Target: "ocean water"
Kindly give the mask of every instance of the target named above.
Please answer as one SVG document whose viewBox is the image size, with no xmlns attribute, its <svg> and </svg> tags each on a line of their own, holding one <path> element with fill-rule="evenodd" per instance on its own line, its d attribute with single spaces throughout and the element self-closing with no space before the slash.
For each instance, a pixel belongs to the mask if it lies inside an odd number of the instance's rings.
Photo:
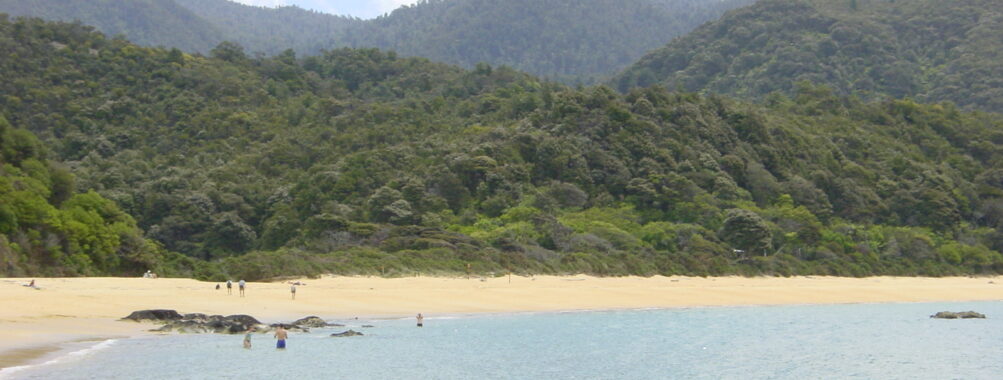
<svg viewBox="0 0 1003 380">
<path fill-rule="evenodd" d="M 212 335 L 169 335 L 105 341 L 32 365 L 1 370 L 1 378 L 26 379 L 565 379 L 949 379 L 1003 379 L 1003 302 L 969 303 L 877 304 L 737 307 L 426 317 L 424 328 L 415 328 L 413 319 L 393 320 L 343 321 L 345 328 L 317 329 L 308 334 L 292 334 L 284 351 L 275 350 L 271 335 L 254 335 L 252 350 L 242 349 L 242 336 Z M 988 315 L 986 320 L 935 320 L 928 315 L 942 311 L 975 310 Z M 367 335 L 347 338 L 328 337 L 349 327 Z"/>
</svg>

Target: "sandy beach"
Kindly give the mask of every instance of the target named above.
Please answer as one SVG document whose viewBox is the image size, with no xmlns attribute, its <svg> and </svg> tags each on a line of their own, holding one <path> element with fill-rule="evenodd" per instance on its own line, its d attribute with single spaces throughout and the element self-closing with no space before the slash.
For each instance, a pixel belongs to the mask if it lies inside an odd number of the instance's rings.
<svg viewBox="0 0 1003 380">
<path fill-rule="evenodd" d="M 233 295 L 228 295 L 225 288 L 216 291 L 214 283 L 183 279 L 103 278 L 41 278 L 36 280 L 40 289 L 23 287 L 30 279 L 0 279 L 0 368 L 20 364 L 53 350 L 62 342 L 132 336 L 145 333 L 152 326 L 117 320 L 136 310 L 160 308 L 211 314 L 249 314 L 265 322 L 289 321 L 310 315 L 331 319 L 411 316 L 419 312 L 427 315 L 609 309 L 752 305 L 965 301 L 1003 300 L 1003 277 L 947 278 L 913 278 L 881 277 L 863 279 L 823 277 L 765 278 L 723 277 L 719 278 L 665 277 L 598 278 L 585 276 L 561 277 L 539 276 L 530 278 L 513 276 L 482 279 L 420 277 L 391 279 L 360 277 L 326 277 L 319 279 L 299 279 L 307 284 L 298 288 L 296 300 L 292 300 L 288 283 L 249 283 L 246 297 L 238 297 L 235 283 Z"/>
</svg>

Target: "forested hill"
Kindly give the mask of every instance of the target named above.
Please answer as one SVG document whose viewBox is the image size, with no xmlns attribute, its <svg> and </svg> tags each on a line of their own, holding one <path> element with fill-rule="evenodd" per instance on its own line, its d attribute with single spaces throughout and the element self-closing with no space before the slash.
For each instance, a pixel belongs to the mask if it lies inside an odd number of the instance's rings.
<svg viewBox="0 0 1003 380">
<path fill-rule="evenodd" d="M 290 274 L 463 272 L 469 262 L 475 272 L 631 274 L 949 274 L 1003 272 L 1003 186 L 1001 116 L 962 112 L 950 105 L 922 105 L 904 99 L 870 103 L 834 95 L 828 89 L 802 85 L 794 96 L 772 95 L 761 104 L 649 88 L 622 95 L 604 86 L 577 90 L 485 64 L 472 71 L 374 50 L 338 49 L 317 57 L 250 58 L 234 45 L 219 46 L 207 57 L 109 40 L 78 25 L 0 19 L 0 115 L 12 125 L 31 130 L 78 178 L 77 190 L 93 189 L 135 219 L 138 226 L 169 250 L 208 261 L 196 272 L 205 277 L 235 276 L 256 279 Z M 3 250 L 14 256 L 51 251 L 50 240 L 6 228 Z"/>
<path fill-rule="evenodd" d="M 286 6 L 273 8 L 250 6 L 227 0 L 159 0 L 172 1 L 190 10 L 221 31 L 221 38 L 214 41 L 213 47 L 224 40 L 240 44 L 251 53 L 261 52 L 269 55 L 278 54 L 288 49 L 304 55 L 316 55 L 323 49 L 332 47 L 332 42 L 347 28 L 361 25 L 363 21 L 349 17 L 332 15 L 303 9 L 295 6 Z M 196 50 L 205 53 L 210 49 Z"/>
<path fill-rule="evenodd" d="M 752 6 L 731 12 L 718 21 L 710 23 L 646 56 L 613 81 L 621 90 L 661 83 L 672 88 L 756 97 L 775 91 L 793 93 L 796 82 L 804 80 L 829 86 L 844 94 L 854 93 L 868 99 L 891 97 L 909 97 L 926 102 L 952 101 L 963 108 L 1003 112 L 1003 43 L 1003 0 L 966 0 L 950 1 L 928 0 L 763 0 Z"/>
<path fill-rule="evenodd" d="M 482 62 L 494 65 L 508 65 L 523 71 L 571 83 L 590 83 L 607 78 L 639 59 L 645 52 L 663 45 L 674 37 L 687 33 L 702 23 L 718 18 L 723 12 L 753 2 L 745 0 L 432 0 L 401 8 L 388 15 L 366 21 L 308 11 L 295 7 L 266 8 L 243 5 L 227 0 L 110 0 L 88 1 L 51 0 L 0 0 L 0 12 L 59 20 L 79 20 L 111 35 L 120 33 L 138 44 L 177 47 L 184 51 L 206 53 L 222 41 L 241 44 L 249 54 L 261 52 L 271 56 L 292 48 L 299 55 L 316 55 L 323 49 L 346 47 L 378 48 L 472 68 Z"/>
<path fill-rule="evenodd" d="M 83 24 L 93 26 L 110 37 L 120 35 L 139 45 L 175 47 L 187 52 L 208 53 L 212 48 L 225 41 L 236 42 L 250 51 L 272 55 L 290 49 L 303 53 L 316 54 L 320 49 L 329 47 L 343 29 L 360 21 L 355 19 L 309 11 L 293 6 L 273 8 L 249 6 L 225 0 L 23 0 L 0 0 L 0 11 L 15 16 L 28 16 L 59 21 L 78 21 Z"/>
<path fill-rule="evenodd" d="M 393 50 L 405 55 L 425 57 L 470 68 L 481 62 L 497 65 L 507 65 L 539 76 L 571 82 L 590 82 L 609 76 L 640 58 L 644 53 L 694 29 L 701 24 L 719 17 L 724 11 L 748 4 L 752 0 L 506 0 L 427 0 L 410 7 L 403 7 L 388 15 L 347 30 L 337 44 L 358 47 L 374 47 Z"/>
<path fill-rule="evenodd" d="M 172 0 L 0 0 L 0 13 L 7 13 L 13 16 L 26 16 L 39 17 L 49 20 L 72 22 L 76 21 L 96 27 L 110 37 L 121 35 L 138 44 L 153 46 L 159 45 L 179 48 L 188 51 L 207 51 L 224 40 L 221 30 L 204 19 Z"/>
</svg>

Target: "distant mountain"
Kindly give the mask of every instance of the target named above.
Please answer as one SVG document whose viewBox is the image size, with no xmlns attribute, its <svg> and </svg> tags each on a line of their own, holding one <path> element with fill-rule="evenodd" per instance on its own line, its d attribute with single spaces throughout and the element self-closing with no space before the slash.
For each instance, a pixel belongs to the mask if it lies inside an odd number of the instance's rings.
<svg viewBox="0 0 1003 380">
<path fill-rule="evenodd" d="M 410 7 L 403 7 L 388 15 L 348 30 L 339 42 L 354 47 L 375 47 L 394 50 L 404 55 L 419 56 L 469 67 L 481 62 L 506 65 L 537 75 L 571 82 L 578 80 L 589 82 L 597 77 L 607 76 L 633 62 L 649 50 L 690 31 L 704 22 L 715 19 L 725 11 L 752 2 L 750 0 L 543 0 L 429 0 Z"/>
<path fill-rule="evenodd" d="M 71 22 L 76 21 L 95 27 L 109 36 L 124 35 L 131 41 L 142 45 L 175 47 L 187 51 L 207 52 L 226 38 L 221 30 L 193 12 L 171 0 L 0 0 L 0 11 L 15 16 L 25 16 L 38 17 L 49 20 Z"/>
<path fill-rule="evenodd" d="M 363 24 L 361 20 L 307 10 L 294 6 L 271 8 L 250 6 L 226 0 L 160 0 L 174 2 L 198 15 L 221 31 L 224 39 L 238 43 L 251 52 L 263 52 L 267 54 L 277 54 L 289 48 L 300 54 L 317 54 L 321 49 L 330 47 L 333 40 L 345 29 L 351 26 Z"/>
<path fill-rule="evenodd" d="M 609 76 L 638 59 L 646 52 L 719 16 L 726 10 L 747 4 L 753 0 L 430 0 L 400 8 L 388 15 L 366 21 L 314 12 L 295 7 L 266 8 L 243 5 L 227 0 L 109 0 L 87 1 L 55 0 L 0 0 L 0 12 L 67 21 L 78 20 L 110 35 L 123 34 L 138 44 L 178 47 L 186 51 L 206 53 L 224 40 L 238 43 L 248 51 L 275 55 L 289 48 L 302 55 L 316 55 L 320 50 L 342 47 L 373 47 L 473 68 L 477 64 L 507 65 L 530 73 L 571 83 L 579 82 L 590 83 Z"/>
<path fill-rule="evenodd" d="M 54 0 L 0 0 L 0 11 L 16 16 L 28 16 L 59 21 L 76 21 L 93 26 L 109 36 L 124 35 L 131 41 L 141 45 L 175 47 L 185 51 L 206 53 L 223 41 L 237 42 L 251 52 L 259 52 L 271 55 L 290 49 L 298 52 L 314 54 L 323 48 L 329 47 L 337 34 L 349 25 L 361 23 L 355 19 L 305 10 L 294 6 L 274 8 L 249 6 L 226 0 Z"/>
<path fill-rule="evenodd" d="M 755 5 L 730 12 L 720 20 L 710 23 L 648 55 L 618 76 L 613 83 L 622 90 L 659 84 L 672 88 L 755 97 L 777 91 L 791 93 L 800 80 L 828 85 L 843 94 L 856 93 L 866 98 L 911 97 L 928 102 L 951 101 L 966 108 L 1003 112 L 1003 39 L 1003 0 L 900 0 L 896 1 L 880 0 L 762 0 Z"/>
</svg>

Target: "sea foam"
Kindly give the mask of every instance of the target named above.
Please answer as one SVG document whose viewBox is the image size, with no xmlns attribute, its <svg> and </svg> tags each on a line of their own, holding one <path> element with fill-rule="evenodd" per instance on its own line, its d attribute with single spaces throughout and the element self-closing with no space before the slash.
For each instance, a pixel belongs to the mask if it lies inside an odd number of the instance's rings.
<svg viewBox="0 0 1003 380">
<path fill-rule="evenodd" d="M 7 379 L 20 372 L 31 369 L 78 360 L 92 354 L 110 347 L 116 343 L 118 339 L 108 339 L 96 343 L 82 349 L 70 351 L 43 362 L 18 366 L 9 367 L 0 369 L 0 379 Z"/>
</svg>

